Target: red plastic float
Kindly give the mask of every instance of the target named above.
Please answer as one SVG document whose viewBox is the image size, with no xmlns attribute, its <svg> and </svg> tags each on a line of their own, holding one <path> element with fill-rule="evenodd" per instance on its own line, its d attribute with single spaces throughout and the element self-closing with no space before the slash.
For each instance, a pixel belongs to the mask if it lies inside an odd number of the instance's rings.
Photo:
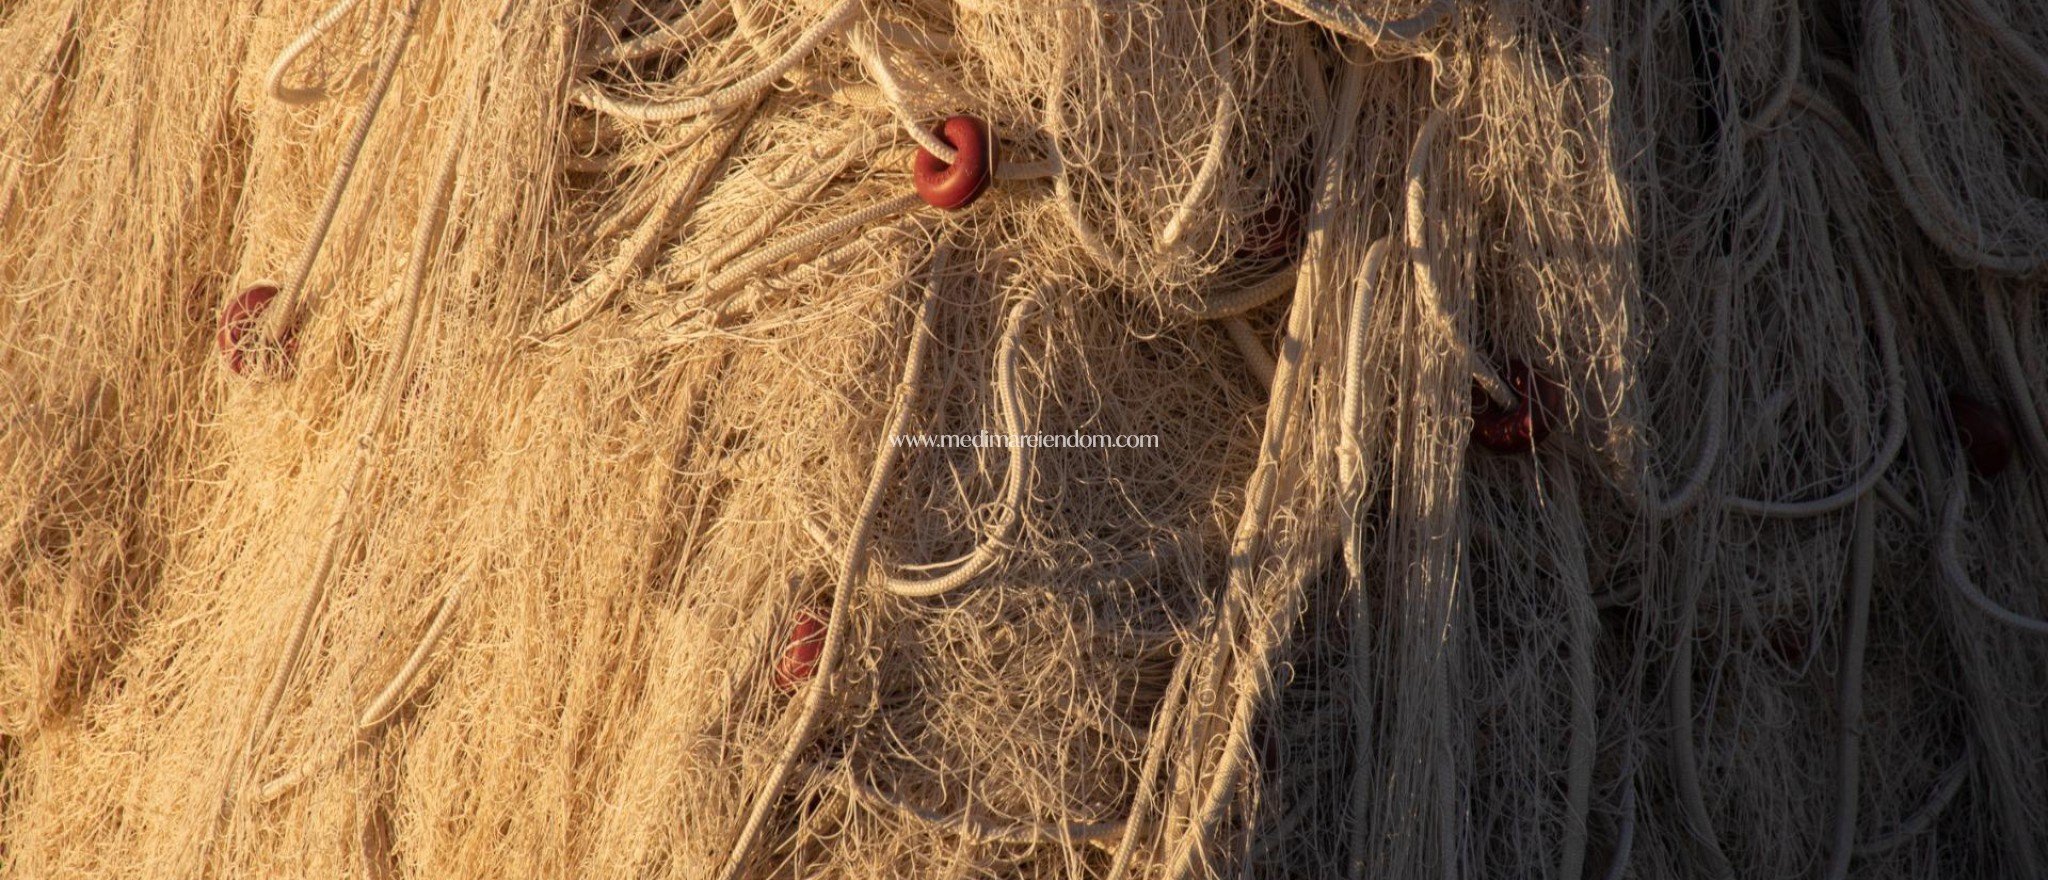
<svg viewBox="0 0 2048 880">
<path fill-rule="evenodd" d="M 254 352 L 245 343 L 245 339 L 255 328 L 262 314 L 279 292 L 278 288 L 274 283 L 260 282 L 245 290 L 225 306 L 221 313 L 216 338 L 217 347 L 225 365 L 236 375 L 246 375 L 253 362 L 251 356 Z M 295 349 L 295 340 L 288 332 L 280 345 L 287 361 Z"/>
<path fill-rule="evenodd" d="M 997 152 L 996 137 L 986 123 L 970 115 L 949 116 L 933 133 L 957 151 L 956 160 L 949 165 L 927 150 L 920 147 L 914 159 L 913 178 L 916 191 L 929 205 L 944 210 L 957 210 L 967 207 L 987 189 L 996 172 Z"/>
<path fill-rule="evenodd" d="M 1769 624 L 1764 631 L 1764 644 L 1769 652 L 1787 669 L 1802 669 L 1809 658 L 1811 638 L 1805 626 L 1781 620 Z"/>
<path fill-rule="evenodd" d="M 1561 387 L 1529 365 L 1518 361 L 1509 361 L 1503 374 L 1516 398 L 1515 406 L 1508 409 L 1501 408 L 1475 383 L 1472 393 L 1473 442 L 1496 453 L 1517 454 L 1530 452 L 1551 433 L 1556 419 L 1563 411 L 1563 393 Z"/>
<path fill-rule="evenodd" d="M 777 688 L 786 693 L 792 693 L 815 674 L 826 636 L 826 621 L 810 609 L 799 612 L 775 667 L 774 682 Z"/>
<path fill-rule="evenodd" d="M 1245 240 L 1240 250 L 1240 257 L 1257 260 L 1269 260 L 1289 256 L 1299 249 L 1303 235 L 1300 209 L 1292 200 L 1290 195 L 1283 195 L 1270 202 L 1256 215 L 1248 226 Z"/>
<path fill-rule="evenodd" d="M 1290 256 L 1301 249 L 1305 230 L 1303 220 L 1312 195 L 1310 178 L 1303 169 L 1286 175 L 1286 182 L 1274 191 L 1246 228 L 1246 233 L 1237 255 L 1240 259 L 1267 260 Z"/>
<path fill-rule="evenodd" d="M 1995 476 L 2009 465 L 2014 451 L 2014 436 L 2004 417 L 1995 407 L 1958 393 L 1951 393 L 1948 401 L 1951 420 L 1963 446 L 1971 468 L 1975 473 L 1987 478 Z"/>
</svg>

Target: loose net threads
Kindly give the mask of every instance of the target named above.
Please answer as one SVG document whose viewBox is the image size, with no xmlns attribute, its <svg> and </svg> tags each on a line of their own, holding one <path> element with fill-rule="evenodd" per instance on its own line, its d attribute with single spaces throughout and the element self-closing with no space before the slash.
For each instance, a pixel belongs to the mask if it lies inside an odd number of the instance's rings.
<svg viewBox="0 0 2048 880">
<path fill-rule="evenodd" d="M 2010 0 L 1905 4 L 1356 0 L 1092 4 L 782 0 L 462 4 L 345 0 L 301 9 L 21 0 L 0 14 L 0 196 L 0 725 L 7 732 L 0 875 L 843 876 L 2038 876 L 2043 690 L 2041 460 L 2048 457 L 2039 176 L 2045 17 Z M 299 339 L 303 356 L 282 383 L 222 382 L 222 364 L 257 367 Z M 1550 430 L 1488 451 L 1497 419 L 1536 404 Z M 284 280 L 253 332 L 228 304 L 273 271 Z M 914 438 L 1037 436 L 1039 448 Z"/>
</svg>

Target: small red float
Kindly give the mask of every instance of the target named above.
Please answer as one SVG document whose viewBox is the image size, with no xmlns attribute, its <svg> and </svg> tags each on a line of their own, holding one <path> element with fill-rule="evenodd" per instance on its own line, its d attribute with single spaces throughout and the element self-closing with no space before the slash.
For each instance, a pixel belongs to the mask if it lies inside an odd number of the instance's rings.
<svg viewBox="0 0 2048 880">
<path fill-rule="evenodd" d="M 216 338 L 217 347 L 225 365 L 236 375 L 246 375 L 253 362 L 252 356 L 255 352 L 246 340 L 258 323 L 264 311 L 280 292 L 274 283 L 259 282 L 248 288 L 227 304 L 221 313 Z M 281 347 L 287 361 L 295 348 L 295 340 L 287 332 Z"/>
<path fill-rule="evenodd" d="M 1805 627 L 1786 620 L 1778 620 L 1768 625 L 1764 632 L 1764 644 L 1768 651 L 1787 669 L 1803 669 L 1808 659 L 1811 636 Z"/>
<path fill-rule="evenodd" d="M 1246 230 L 1246 236 L 1239 253 L 1240 257 L 1256 260 L 1269 260 L 1289 256 L 1299 249 L 1302 237 L 1301 211 L 1289 195 L 1283 195 L 1268 203 L 1252 220 Z"/>
<path fill-rule="evenodd" d="M 984 122 L 970 115 L 949 116 L 933 133 L 958 151 L 955 160 L 949 166 L 928 150 L 920 148 L 914 158 L 913 179 L 916 191 L 929 205 L 944 210 L 957 210 L 967 207 L 987 189 L 996 172 L 998 150 L 995 135 Z"/>
<path fill-rule="evenodd" d="M 774 684 L 781 692 L 792 693 L 815 674 L 826 636 L 826 621 L 811 610 L 799 611 L 775 667 Z"/>
<path fill-rule="evenodd" d="M 2009 465 L 2014 452 L 2014 436 L 2004 417 L 1995 407 L 1958 393 L 1952 393 L 1948 400 L 1951 419 L 1973 471 L 1986 478 L 1995 476 Z"/>
<path fill-rule="evenodd" d="M 1514 407 L 1506 409 L 1499 407 L 1476 382 L 1472 392 L 1472 441 L 1496 453 L 1511 454 L 1529 453 L 1552 432 L 1555 420 L 1563 411 L 1563 391 L 1557 384 L 1527 364 L 1509 360 L 1503 375 L 1516 397 Z"/>
<path fill-rule="evenodd" d="M 1300 250 L 1304 233 L 1303 219 L 1311 198 L 1311 182 L 1305 170 L 1299 169 L 1285 176 L 1285 182 L 1271 194 L 1266 202 L 1245 228 L 1245 237 L 1236 256 L 1242 259 L 1267 260 L 1290 256 Z"/>
</svg>

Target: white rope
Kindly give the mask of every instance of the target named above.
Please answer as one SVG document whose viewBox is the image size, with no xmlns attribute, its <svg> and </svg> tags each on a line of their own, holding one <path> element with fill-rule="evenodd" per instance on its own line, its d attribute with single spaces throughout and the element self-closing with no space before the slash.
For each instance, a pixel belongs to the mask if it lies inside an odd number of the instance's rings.
<svg viewBox="0 0 2048 880">
<path fill-rule="evenodd" d="M 1013 305 L 1007 317 L 997 356 L 997 392 L 1000 428 L 1007 436 L 1009 449 L 1002 514 L 993 534 L 979 544 L 957 569 L 943 576 L 929 579 L 885 578 L 882 585 L 889 593 L 906 598 L 930 598 L 946 594 L 969 583 L 999 560 L 1022 520 L 1022 511 L 1028 499 L 1030 471 L 1025 445 L 1018 441 L 1025 428 L 1018 392 L 1018 349 L 1022 331 L 1037 303 L 1035 297 L 1026 296 Z"/>
<path fill-rule="evenodd" d="M 2048 621 L 2024 616 L 2002 606 L 1981 591 L 1970 578 L 1958 555 L 1957 542 L 1967 501 L 1969 477 L 1966 470 L 1959 469 L 1955 475 L 1936 544 L 1937 567 L 1943 579 L 1975 607 L 1992 619 L 2014 629 L 2038 635 L 2048 635 Z"/>
<path fill-rule="evenodd" d="M 1424 180 L 1430 150 L 1450 119 L 1449 111 L 1439 108 L 1434 110 L 1417 135 L 1411 150 L 1405 178 L 1405 205 L 1404 228 L 1417 295 L 1427 302 L 1439 302 L 1441 291 L 1434 254 L 1427 241 L 1428 200 Z M 1467 362 L 1474 381 L 1496 406 L 1510 410 L 1517 406 L 1517 396 L 1512 388 L 1468 342 L 1454 332 L 1447 332 L 1446 337 L 1451 339 Z"/>
<path fill-rule="evenodd" d="M 2048 430 L 2044 428 L 2011 327 L 2013 310 L 2018 306 L 1996 280 L 1985 278 L 1984 290 L 1985 320 L 1988 334 L 1992 342 L 1993 357 L 2021 431 L 2029 450 L 2039 461 L 2048 462 Z"/>
<path fill-rule="evenodd" d="M 443 597 L 427 629 L 399 669 L 363 709 L 351 731 L 350 744 L 364 743 L 395 715 L 415 680 L 445 633 L 462 601 L 463 584 L 457 584 Z M 262 784 L 257 797 L 260 802 L 270 802 L 287 793 L 339 758 L 339 753 L 327 753 L 301 764 L 293 770 Z"/>
<path fill-rule="evenodd" d="M 661 23 L 657 30 L 626 40 L 613 43 L 596 52 L 585 64 L 589 67 L 601 67 L 638 60 L 652 55 L 679 49 L 691 41 L 707 38 L 710 34 L 732 22 L 732 7 L 718 0 L 705 0 L 675 23 Z"/>
<path fill-rule="evenodd" d="M 1891 832 L 1875 839 L 1859 843 L 1854 851 L 1857 856 L 1867 858 L 1884 854 L 1925 833 L 1940 816 L 1970 777 L 1970 770 L 1975 761 L 1975 746 L 1973 741 L 1966 741 L 1961 754 L 1940 776 L 1927 802 L 1906 818 Z"/>
<path fill-rule="evenodd" d="M 1718 464 L 1727 431 L 1729 365 L 1733 330 L 1733 278 L 1719 277 L 1709 282 L 1713 290 L 1712 325 L 1710 330 L 1706 421 L 1701 445 L 1692 467 L 1680 488 L 1667 498 L 1644 497 L 1644 508 L 1653 520 L 1668 520 L 1681 515 L 1697 501 Z M 1727 260 L 1722 259 L 1718 275 L 1727 273 Z"/>
<path fill-rule="evenodd" d="M 1276 375 L 1277 364 L 1266 344 L 1246 319 L 1239 315 L 1230 315 L 1220 320 L 1229 337 L 1238 350 L 1262 389 L 1270 391 Z"/>
<path fill-rule="evenodd" d="M 304 288 L 353 177 L 355 168 L 415 30 L 421 0 L 412 0 L 400 11 L 398 31 L 381 61 L 347 143 L 339 160 L 311 229 L 292 270 L 280 288 L 277 307 L 267 309 L 260 322 L 262 339 L 278 339 L 296 330 L 310 304 L 304 294 Z"/>
<path fill-rule="evenodd" d="M 887 129 L 869 128 L 856 133 L 828 159 L 819 162 L 787 185 L 776 187 L 780 190 L 773 206 L 762 213 L 756 221 L 740 234 L 731 238 L 704 258 L 701 265 L 677 280 L 686 282 L 706 272 L 717 273 L 732 259 L 756 246 L 769 237 L 786 222 L 789 216 L 818 197 L 827 185 L 842 175 L 856 162 L 868 158 L 888 134 Z"/>
<path fill-rule="evenodd" d="M 856 28 L 849 34 L 849 42 L 864 66 L 875 79 L 886 104 L 903 128 L 913 140 L 943 163 L 950 166 L 957 160 L 957 150 L 929 129 L 910 106 L 894 69 L 868 28 Z"/>
<path fill-rule="evenodd" d="M 890 418 L 877 441 L 875 459 L 853 531 L 847 537 L 843 560 L 831 603 L 825 639 L 799 715 L 780 754 L 754 796 L 748 815 L 717 875 L 717 880 L 738 880 L 781 792 L 817 727 L 845 645 L 847 609 L 863 576 L 879 510 L 902 447 L 893 439 L 905 432 L 916 399 L 938 297 L 939 281 L 946 264 L 944 249 L 935 255 L 924 299 L 913 327 Z"/>
<path fill-rule="evenodd" d="M 1245 498 L 1229 552 L 1222 637 L 1227 638 L 1237 629 L 1230 621 L 1246 613 L 1259 584 L 1266 535 L 1280 492 L 1282 454 L 1294 422 L 1296 408 L 1308 396 L 1303 342 L 1311 336 L 1325 272 L 1306 272 L 1293 300 L 1269 396 L 1257 465 L 1247 483 Z M 1228 809 L 1230 798 L 1246 766 L 1253 721 L 1260 701 L 1272 686 L 1274 664 L 1311 569 L 1303 563 L 1281 576 L 1295 581 L 1279 588 L 1280 596 L 1263 620 L 1253 621 L 1235 673 L 1236 698 L 1227 717 L 1229 724 L 1199 802 L 1200 808 L 1172 850 L 1165 875 L 1170 880 L 1186 880 Z M 1323 165 L 1318 174 L 1319 193 L 1309 222 L 1310 235 L 1303 263 L 1320 267 L 1327 258 L 1329 217 L 1335 212 L 1336 176 L 1343 171 L 1346 140 L 1357 120 L 1363 99 L 1363 65 L 1348 66 L 1338 102 L 1326 129 Z M 1221 676 L 1224 664 L 1219 660 L 1214 671 Z"/>
<path fill-rule="evenodd" d="M 1804 36 L 1804 10 L 1799 2 L 1787 3 L 1785 33 L 1779 36 L 1784 46 L 1778 84 L 1768 99 L 1744 122 L 1743 137 L 1745 141 L 1770 129 L 1782 118 L 1792 99 L 1795 88 L 1800 82 L 1799 71 L 1803 60 Z"/>
<path fill-rule="evenodd" d="M 1374 46 L 1387 39 L 1412 43 L 1456 12 L 1456 4 L 1451 0 L 1435 0 L 1412 16 L 1401 19 L 1380 19 L 1362 14 L 1335 0 L 1271 0 L 1277 4 L 1316 24 Z"/>
<path fill-rule="evenodd" d="M 1163 253 L 1178 245 L 1198 205 L 1210 195 L 1221 178 L 1229 148 L 1229 139 L 1237 118 L 1237 98 L 1227 83 L 1217 99 L 1207 147 L 1197 173 L 1167 224 L 1161 230 L 1155 243 L 1156 251 Z"/>
<path fill-rule="evenodd" d="M 1865 33 L 1862 60 L 1856 71 L 1863 75 L 1861 89 L 1879 155 L 1901 198 L 1922 230 L 1952 256 L 1976 266 L 2012 274 L 2026 275 L 2048 265 L 2048 252 L 2038 239 L 2048 227 L 2048 202 L 2019 192 L 2016 212 L 2025 216 L 2008 218 L 2009 228 L 1995 232 L 1973 219 L 1972 207 L 1956 200 L 1957 194 L 1941 191 L 1935 183 L 1941 178 L 1929 161 L 1918 122 L 1923 115 L 1907 105 L 1894 33 L 1896 12 L 1894 0 L 1873 0 L 1864 8 Z"/>
<path fill-rule="evenodd" d="M 1254 281 L 1235 292 L 1209 298 L 1193 310 L 1194 317 L 1203 320 L 1215 320 L 1240 316 L 1264 306 L 1294 291 L 1298 280 L 1298 265 L 1291 265 Z"/>
<path fill-rule="evenodd" d="M 237 781 L 253 768 L 274 733 L 277 711 L 285 691 L 301 663 L 314 623 L 324 605 L 343 547 L 355 538 L 355 531 L 348 528 L 348 515 L 355 510 L 356 493 L 373 466 L 375 444 L 398 406 L 405 379 L 409 376 L 428 289 L 426 276 L 447 217 L 465 137 L 451 133 L 428 197 L 427 208 L 417 223 L 395 340 L 369 417 L 356 438 L 352 458 L 332 498 L 329 517 L 319 539 L 321 547 L 269 681 L 247 725 L 248 734 L 240 754 L 240 771 L 233 774 L 223 807 L 223 817 L 230 811 Z"/>
<path fill-rule="evenodd" d="M 340 0 L 320 16 L 276 57 L 266 75 L 266 92 L 275 100 L 289 104 L 308 104 L 324 98 L 327 94 L 325 87 L 320 85 L 296 88 L 286 86 L 284 79 L 290 68 L 303 53 L 322 38 L 332 27 L 358 7 L 363 0 Z"/>
<path fill-rule="evenodd" d="M 1042 101 L 1041 127 L 1047 134 L 1051 149 L 1050 159 L 1055 169 L 1053 176 L 1055 203 L 1060 209 L 1060 215 L 1084 251 L 1102 267 L 1116 266 L 1119 261 L 1097 229 L 1084 215 L 1074 192 L 1069 173 L 1074 168 L 1060 145 L 1065 128 L 1062 111 L 1065 103 L 1065 88 L 1070 62 L 1065 52 L 1057 54 L 1053 73 Z M 1066 25 L 1065 15 L 1078 13 L 1060 10 L 1054 13 Z"/>
<path fill-rule="evenodd" d="M 1082 822 L 1014 822 L 998 824 L 977 817 L 967 808 L 948 814 L 918 806 L 901 797 L 888 794 L 855 778 L 850 767 L 841 765 L 840 782 L 853 797 L 874 809 L 885 809 L 932 826 L 949 829 L 977 843 L 1023 845 L 1051 842 L 1069 843 L 1101 840 L 1121 834 L 1125 827 L 1124 821 Z"/>
<path fill-rule="evenodd" d="M 703 284 L 703 296 L 708 301 L 716 302 L 719 298 L 758 276 L 767 269 L 787 259 L 809 257 L 831 242 L 837 241 L 870 225 L 917 208 L 925 203 L 917 193 L 907 193 L 866 207 L 754 253 L 719 272 Z"/>
<path fill-rule="evenodd" d="M 1603 880 L 1626 880 L 1631 860 L 1636 829 L 1637 795 L 1632 775 L 1624 791 L 1620 807 L 1621 823 L 1609 868 Z"/>
<path fill-rule="evenodd" d="M 1764 501 L 1729 495 L 1723 501 L 1728 510 L 1751 515 L 1789 518 L 1824 515 L 1846 507 L 1872 488 L 1890 467 L 1903 447 L 1907 432 L 1906 382 L 1897 340 L 1897 329 L 1884 293 L 1885 286 L 1866 270 L 1862 285 L 1869 293 L 1872 318 L 1883 359 L 1887 389 L 1887 428 L 1879 451 L 1860 476 L 1848 486 L 1825 497 L 1795 502 Z M 1868 267 L 1859 249 L 1855 254 L 1859 265 Z"/>
<path fill-rule="evenodd" d="M 713 178 L 724 169 L 737 142 L 755 118 L 756 105 L 747 109 L 739 119 L 727 121 L 711 161 L 692 163 L 664 184 L 657 200 L 663 207 L 651 213 L 620 246 L 617 254 L 599 272 L 578 285 L 567 300 L 543 316 L 531 337 L 542 342 L 574 329 L 604 307 L 626 284 L 652 261 L 658 245 L 691 216 Z M 713 123 L 700 124 L 696 136 L 707 134 Z"/>
<path fill-rule="evenodd" d="M 673 121 L 733 107 L 756 99 L 787 72 L 798 65 L 826 38 L 846 26 L 860 6 L 860 0 L 840 0 L 825 16 L 805 30 L 781 56 L 739 81 L 705 96 L 672 102 L 617 98 L 607 93 L 595 83 L 580 81 L 571 87 L 570 100 L 577 106 L 631 121 L 652 123 Z"/>
<path fill-rule="evenodd" d="M 1837 767 L 1838 783 L 1832 857 L 1822 876 L 1826 880 L 1846 880 L 1854 853 L 1858 807 L 1861 738 L 1864 726 L 1862 686 L 1868 636 L 1874 562 L 1875 500 L 1866 496 L 1858 503 L 1853 536 L 1846 628 L 1840 676 L 1840 698 Z"/>
</svg>

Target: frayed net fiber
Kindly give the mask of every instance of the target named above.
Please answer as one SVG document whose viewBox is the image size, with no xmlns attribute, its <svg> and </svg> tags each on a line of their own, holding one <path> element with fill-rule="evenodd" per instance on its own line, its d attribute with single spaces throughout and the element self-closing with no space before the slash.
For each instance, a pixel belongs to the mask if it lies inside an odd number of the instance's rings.
<svg viewBox="0 0 2048 880">
<path fill-rule="evenodd" d="M 2048 304 L 2048 14 L 2017 0 L 995 2 L 991 0 L 342 0 L 338 2 L 15 0 L 0 10 L 0 418 L 0 877 L 1457 877 L 2048 877 Z"/>
</svg>

